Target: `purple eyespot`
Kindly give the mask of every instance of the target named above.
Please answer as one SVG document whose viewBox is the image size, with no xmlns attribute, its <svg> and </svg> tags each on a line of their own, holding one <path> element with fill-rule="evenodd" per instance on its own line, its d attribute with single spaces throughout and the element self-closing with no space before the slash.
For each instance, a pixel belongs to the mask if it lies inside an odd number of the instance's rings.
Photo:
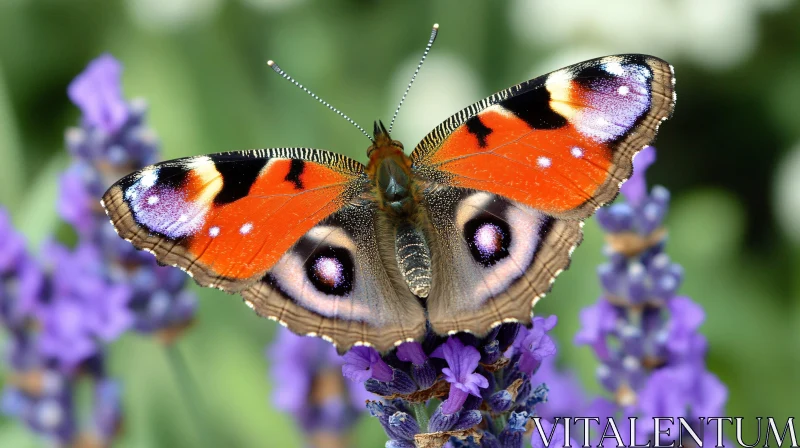
<svg viewBox="0 0 800 448">
<path fill-rule="evenodd" d="M 491 266 L 509 255 L 509 249 L 511 241 L 511 235 L 509 226 L 506 222 L 492 215 L 485 214 L 474 218 L 467 222 L 464 229 L 464 235 L 465 239 L 468 243 L 471 253 L 474 259 L 485 267 Z"/>
<path fill-rule="evenodd" d="M 344 248 L 328 247 L 322 249 L 311 255 L 306 263 L 306 273 L 309 280 L 314 286 L 318 290 L 323 293 L 331 295 L 346 295 L 353 289 L 354 267 L 352 258 L 349 251 Z"/>
<path fill-rule="evenodd" d="M 474 243 L 478 251 L 484 256 L 490 256 L 501 250 L 504 236 L 502 229 L 497 225 L 490 223 L 485 223 L 476 230 L 474 237 Z"/>
<path fill-rule="evenodd" d="M 342 285 L 341 284 L 344 280 L 343 267 L 340 261 L 336 258 L 324 257 L 319 257 L 314 264 L 314 276 L 321 282 L 332 288 Z"/>
</svg>

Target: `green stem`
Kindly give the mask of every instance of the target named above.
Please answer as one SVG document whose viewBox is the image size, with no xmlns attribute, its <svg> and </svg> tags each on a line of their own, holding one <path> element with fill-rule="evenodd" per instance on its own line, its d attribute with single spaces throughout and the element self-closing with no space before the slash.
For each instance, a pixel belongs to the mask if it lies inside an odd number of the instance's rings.
<svg viewBox="0 0 800 448">
<path fill-rule="evenodd" d="M 199 390 L 183 355 L 175 343 L 166 346 L 166 352 L 168 360 L 185 403 L 188 408 L 195 425 L 198 437 L 202 439 L 199 446 L 216 447 L 220 445 L 215 444 L 205 414 L 205 407 L 201 396 Z"/>
<path fill-rule="evenodd" d="M 428 431 L 428 427 L 429 419 L 426 407 L 423 403 L 412 403 L 412 409 L 414 413 L 420 428 L 420 431 L 424 433 Z"/>
</svg>

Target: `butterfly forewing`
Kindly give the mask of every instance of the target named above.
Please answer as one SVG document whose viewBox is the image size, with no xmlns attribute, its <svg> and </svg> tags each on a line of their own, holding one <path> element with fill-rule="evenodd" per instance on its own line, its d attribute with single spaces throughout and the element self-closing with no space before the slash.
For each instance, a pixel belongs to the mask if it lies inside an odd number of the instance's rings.
<svg viewBox="0 0 800 448">
<path fill-rule="evenodd" d="M 672 66 L 659 59 L 642 55 L 619 55 L 590 60 L 514 86 L 466 108 L 437 127 L 418 144 L 411 156 L 417 173 L 425 179 L 436 184 L 482 190 L 501 195 L 557 217 L 582 218 L 615 197 L 622 182 L 631 175 L 633 155 L 652 141 L 660 123 L 671 115 L 674 103 Z"/>
<path fill-rule="evenodd" d="M 263 276 L 298 239 L 320 221 L 333 213 L 358 193 L 364 181 L 360 164 L 337 154 L 318 150 L 289 148 L 235 152 L 185 158 L 153 165 L 123 178 L 108 190 L 102 201 L 118 233 L 137 247 L 152 252 L 160 262 L 184 268 L 202 285 L 237 291 Z"/>
</svg>

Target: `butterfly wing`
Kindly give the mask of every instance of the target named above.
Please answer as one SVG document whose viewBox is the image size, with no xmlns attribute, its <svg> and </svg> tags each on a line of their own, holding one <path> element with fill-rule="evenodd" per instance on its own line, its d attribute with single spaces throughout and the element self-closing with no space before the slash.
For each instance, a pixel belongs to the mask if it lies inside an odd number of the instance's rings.
<svg viewBox="0 0 800 448">
<path fill-rule="evenodd" d="M 373 203 L 363 197 L 370 186 L 362 165 L 344 156 L 325 151 L 299 148 L 282 148 L 225 153 L 180 159 L 153 165 L 124 178 L 111 187 L 103 197 L 103 204 L 118 233 L 138 248 L 152 252 L 161 263 L 177 266 L 188 272 L 201 285 L 242 293 L 248 305 L 261 315 L 275 319 L 301 334 L 311 333 L 333 340 L 342 348 L 360 341 L 386 347 L 399 340 L 420 337 L 424 329 L 424 312 L 413 297 L 409 298 L 392 282 L 400 276 L 384 266 L 376 249 L 377 217 Z"/>
<path fill-rule="evenodd" d="M 432 230 L 428 236 L 431 245 L 432 261 L 432 287 L 427 303 L 429 319 L 434 330 L 440 334 L 462 331 L 482 334 L 499 323 L 513 321 L 529 321 L 532 304 L 547 292 L 556 276 L 568 265 L 572 250 L 581 242 L 583 221 L 559 219 L 527 206 L 490 193 L 458 188 L 445 188 L 427 191 L 426 202 Z"/>
<path fill-rule="evenodd" d="M 598 207 L 614 198 L 621 183 L 631 175 L 633 155 L 652 141 L 660 123 L 671 115 L 674 104 L 674 81 L 671 65 L 659 59 L 642 55 L 620 55 L 590 60 L 511 87 L 470 106 L 443 122 L 420 142 L 411 155 L 417 174 L 431 182 L 443 185 L 490 191 L 557 217 L 580 218 L 588 216 Z"/>
<path fill-rule="evenodd" d="M 437 332 L 469 329 L 476 332 L 483 332 L 496 323 L 528 314 L 531 301 L 547 292 L 555 276 L 568 266 L 571 251 L 581 240 L 580 220 L 615 197 L 622 182 L 631 175 L 633 156 L 653 140 L 659 124 L 671 115 L 675 99 L 672 67 L 660 59 L 642 55 L 620 55 L 595 59 L 571 66 L 504 90 L 466 108 L 439 125 L 419 143 L 412 153 L 413 169 L 425 186 L 423 195 L 432 226 L 430 238 L 438 243 L 443 262 L 435 264 L 433 284 L 443 287 L 427 301 L 431 323 Z M 524 241 L 536 250 L 527 261 L 516 260 L 517 268 L 499 272 L 493 266 L 472 273 L 458 262 L 447 261 L 478 243 L 476 234 L 469 235 L 461 225 L 468 221 L 458 218 L 459 207 L 442 205 L 439 196 L 446 189 L 457 189 L 451 194 L 459 201 L 472 197 L 463 192 L 475 190 L 490 193 L 494 201 L 506 204 L 506 210 L 524 210 L 537 216 L 528 223 L 531 227 L 517 226 L 505 215 L 512 242 Z M 444 288 L 447 283 L 463 283 L 481 271 L 481 283 L 488 283 L 491 294 L 480 294 L 461 291 L 462 296 L 455 296 L 456 288 Z M 475 214 L 492 208 L 473 197 Z"/>
</svg>

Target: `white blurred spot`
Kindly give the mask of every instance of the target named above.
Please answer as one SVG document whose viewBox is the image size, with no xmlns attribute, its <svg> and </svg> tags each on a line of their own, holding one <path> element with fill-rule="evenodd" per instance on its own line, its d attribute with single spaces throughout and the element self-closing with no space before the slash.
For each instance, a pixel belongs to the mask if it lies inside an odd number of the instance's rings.
<svg viewBox="0 0 800 448">
<path fill-rule="evenodd" d="M 248 222 L 241 226 L 240 231 L 241 234 L 245 235 L 249 233 L 252 229 L 253 228 L 253 224 Z"/>
<path fill-rule="evenodd" d="M 793 3 L 787 0 L 677 0 L 673 1 L 655 0 L 628 1 L 624 0 L 607 0 L 602 3 L 602 13 L 598 13 L 598 3 L 593 0 L 574 0 L 567 2 L 554 2 L 546 0 L 513 0 L 509 9 L 511 30 L 535 45 L 557 51 L 561 48 L 572 48 L 588 41 L 603 50 L 592 55 L 594 57 L 616 53 L 622 48 L 627 52 L 653 54 L 668 60 L 677 56 L 684 56 L 708 68 L 723 69 L 739 63 L 751 53 L 756 44 L 762 13 L 773 13 Z M 569 63 L 576 63 L 584 59 L 577 59 Z"/>
<path fill-rule="evenodd" d="M 405 143 L 406 149 L 409 150 L 437 125 L 463 108 L 487 96 L 492 91 L 479 88 L 479 79 L 474 69 L 466 64 L 462 60 L 439 49 L 434 51 L 429 55 L 412 88 L 397 118 L 392 137 Z M 394 72 L 388 103 L 387 117 L 384 121 L 387 125 L 419 61 L 419 54 L 412 54 Z"/>
<path fill-rule="evenodd" d="M 583 151 L 581 148 L 577 147 L 573 147 L 570 151 L 573 157 L 574 156 L 576 158 L 581 158 L 583 155 Z"/>
<path fill-rule="evenodd" d="M 779 222 L 784 231 L 795 243 L 800 244 L 800 143 L 798 143 L 783 159 L 778 165 L 777 172 L 775 178 L 775 199 L 774 203 L 776 208 L 775 212 Z"/>
<path fill-rule="evenodd" d="M 154 195 L 150 195 L 152 196 L 148 197 L 147 201 L 149 205 L 155 205 L 159 200 L 158 196 Z"/>
<path fill-rule="evenodd" d="M 137 24 L 143 28 L 149 29 L 166 30 L 180 29 L 189 24 L 205 21 L 217 14 L 221 4 L 221 0 L 127 0 L 126 3 L 132 17 Z"/>
<path fill-rule="evenodd" d="M 640 365 L 639 361 L 636 357 L 632 356 L 625 356 L 622 363 L 624 368 L 627 370 L 632 371 L 639 369 Z"/>
<path fill-rule="evenodd" d="M 62 423 L 64 416 L 64 412 L 62 407 L 58 401 L 54 399 L 47 399 L 35 405 L 35 412 L 37 423 L 49 431 L 53 431 Z"/>
<path fill-rule="evenodd" d="M 210 228 L 209 229 L 209 236 L 213 237 L 211 238 L 218 236 L 220 233 L 220 229 L 218 226 L 214 226 Z"/>
<path fill-rule="evenodd" d="M 629 92 L 629 87 L 623 85 L 618 88 L 618 94 L 622 96 L 626 96 Z"/>
</svg>

